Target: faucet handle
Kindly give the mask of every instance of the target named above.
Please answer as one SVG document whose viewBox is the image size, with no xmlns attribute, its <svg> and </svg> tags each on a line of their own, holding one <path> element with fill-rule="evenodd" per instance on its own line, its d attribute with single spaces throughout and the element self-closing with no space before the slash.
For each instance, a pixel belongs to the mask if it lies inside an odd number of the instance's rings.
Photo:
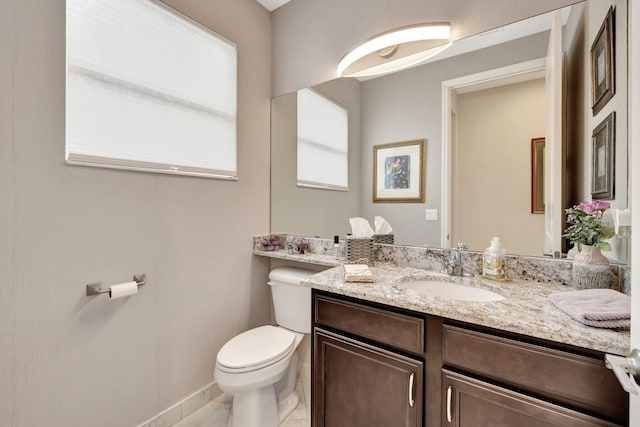
<svg viewBox="0 0 640 427">
<path fill-rule="evenodd" d="M 457 242 L 456 249 L 461 250 L 468 250 L 468 244 L 467 244 L 463 242 Z"/>
</svg>

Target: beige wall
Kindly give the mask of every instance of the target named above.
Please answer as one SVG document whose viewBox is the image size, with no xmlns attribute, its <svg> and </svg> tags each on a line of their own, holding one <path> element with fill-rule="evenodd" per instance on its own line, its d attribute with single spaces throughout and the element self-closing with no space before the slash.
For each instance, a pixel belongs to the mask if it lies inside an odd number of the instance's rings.
<svg viewBox="0 0 640 427">
<path fill-rule="evenodd" d="M 316 236 L 330 238 L 335 235 L 343 236 L 350 231 L 348 217 L 360 216 L 360 158 L 361 98 L 360 83 L 354 79 L 341 79 L 314 87 L 315 90 L 348 109 L 349 131 L 349 161 L 348 192 L 297 187 L 297 126 L 297 97 L 295 92 L 272 99 L 272 125 L 271 214 L 271 232 Z"/>
<path fill-rule="evenodd" d="M 269 229 L 269 137 L 271 26 L 269 13 L 253 0 L 170 0 L 172 5 L 239 45 L 238 182 L 71 166 L 64 164 L 65 138 L 65 4 L 64 0 L 0 1 L 0 349 L 0 426 L 135 426 L 212 381 L 215 356 L 222 344 L 236 333 L 269 320 L 269 299 L 265 283 L 268 263 L 251 257 L 251 237 Z M 107 284 L 127 281 L 136 272 L 147 272 L 148 284 L 134 297 L 113 301 L 104 296 L 85 298 L 85 283 L 101 281 Z"/>
<path fill-rule="evenodd" d="M 613 1 L 589 2 L 585 7 L 576 9 L 572 15 L 567 32 L 567 62 L 568 84 L 577 89 L 576 93 L 582 98 L 573 103 L 571 117 L 575 117 L 576 129 L 569 129 L 569 139 L 574 148 L 577 159 L 576 177 L 577 181 L 577 191 L 574 201 L 589 200 L 591 196 L 591 140 L 592 130 L 613 111 L 616 111 L 616 167 L 615 200 L 611 201 L 614 207 L 627 208 L 627 186 L 628 182 L 627 155 L 627 112 L 628 93 L 627 70 L 627 0 L 615 0 Z M 615 60 L 616 66 L 615 95 L 594 118 L 592 114 L 591 103 L 590 48 L 608 10 L 612 5 L 616 8 L 615 23 Z M 582 24 L 585 29 L 581 31 L 576 31 Z"/>
<path fill-rule="evenodd" d="M 370 218 L 379 215 L 388 220 L 395 231 L 396 242 L 415 245 L 441 246 L 441 201 L 442 171 L 441 149 L 442 85 L 443 81 L 546 56 L 548 34 L 542 33 L 503 44 L 417 67 L 367 81 L 362 84 L 362 183 L 363 187 L 361 205 L 363 217 Z M 373 150 L 374 145 L 426 138 L 426 203 L 372 203 L 371 193 Z M 425 221 L 425 209 L 438 209 L 438 221 Z"/>
<path fill-rule="evenodd" d="M 11 140 L 13 133 L 13 124 L 11 118 L 13 103 L 13 79 L 14 73 L 12 56 L 8 54 L 13 50 L 14 41 L 13 20 L 13 5 L 6 1 L 0 0 L 0 7 L 0 425 L 10 426 L 13 412 L 13 396 L 14 324 L 14 288 L 11 283 L 13 270 L 13 238 L 14 210 L 9 208 L 13 203 L 15 197 L 14 184 L 13 145 Z"/>
<path fill-rule="evenodd" d="M 466 242 L 471 250 L 483 251 L 494 235 L 499 236 L 509 253 L 542 255 L 544 250 L 544 214 L 531 214 L 531 139 L 545 137 L 545 82 L 543 78 L 531 81 L 463 94 L 457 97 L 457 138 L 453 147 L 452 242 L 461 241 Z"/>
<path fill-rule="evenodd" d="M 583 195 L 582 200 L 590 198 L 591 186 L 591 137 L 593 129 L 599 125 L 612 111 L 616 111 L 616 161 L 615 198 L 611 201 L 612 207 L 627 208 L 627 195 L 628 172 L 627 165 L 628 158 L 627 153 L 627 114 L 628 94 L 627 71 L 627 0 L 614 0 L 612 1 L 589 2 L 587 13 L 587 36 L 584 47 L 585 56 L 589 57 L 591 45 L 611 4 L 616 8 L 615 23 L 615 64 L 616 68 L 615 89 L 615 95 L 595 117 L 591 112 L 591 83 L 590 74 L 584 80 L 587 103 L 584 112 L 587 117 L 587 138 L 582 140 L 588 143 L 588 148 L 584 151 L 587 168 L 583 177 Z"/>
<path fill-rule="evenodd" d="M 591 200 L 592 130 L 612 112 L 616 110 L 615 194 L 615 198 L 609 201 L 614 208 L 624 209 L 631 204 L 628 195 L 629 181 L 628 156 L 629 152 L 628 133 L 628 93 L 629 89 L 627 73 L 628 56 L 627 35 L 627 0 L 615 0 L 613 1 L 591 1 L 584 6 L 573 10 L 565 31 L 566 69 L 566 81 L 569 92 L 575 96 L 567 100 L 567 116 L 573 125 L 566 128 L 568 170 L 567 175 L 574 180 L 569 189 L 569 204 L 576 204 L 583 200 Z M 596 116 L 592 116 L 591 103 L 590 48 L 608 10 L 612 5 L 616 8 L 615 23 L 615 61 L 616 65 L 615 94 Z M 628 242 L 621 239 L 611 239 L 612 251 L 605 254 L 618 262 L 627 262 Z"/>
<path fill-rule="evenodd" d="M 494 0 L 422 1 L 409 0 L 392 2 L 388 0 L 294 0 L 273 12 L 273 95 L 276 96 L 333 79 L 337 77 L 336 70 L 339 59 L 349 50 L 372 36 L 401 26 L 423 22 L 450 21 L 452 25 L 452 41 L 577 2 L 576 0 L 550 0 L 528 1 Z"/>
</svg>

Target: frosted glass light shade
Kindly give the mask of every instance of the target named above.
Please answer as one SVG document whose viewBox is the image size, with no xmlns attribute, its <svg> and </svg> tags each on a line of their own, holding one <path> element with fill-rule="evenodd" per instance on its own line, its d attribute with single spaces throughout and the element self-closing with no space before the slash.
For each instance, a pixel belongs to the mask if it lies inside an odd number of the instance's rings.
<svg viewBox="0 0 640 427">
<path fill-rule="evenodd" d="M 338 74 L 341 76 L 356 76 L 357 73 L 345 72 L 350 66 L 366 56 L 383 49 L 412 42 L 446 40 L 450 39 L 450 24 L 446 22 L 421 24 L 404 27 L 378 35 L 361 44 L 343 56 L 338 65 Z M 408 61 L 395 62 L 399 60 L 387 61 L 388 66 L 375 74 L 386 72 L 397 69 L 401 66 L 406 69 Z M 445 45 L 444 47 L 430 48 L 424 51 L 426 55 L 432 56 L 450 45 Z M 415 58 L 410 61 L 412 66 L 416 61 L 416 55 L 410 55 Z M 419 61 L 427 58 L 420 57 Z M 396 63 L 395 67 L 390 64 Z M 363 75 L 373 75 L 369 73 Z"/>
</svg>

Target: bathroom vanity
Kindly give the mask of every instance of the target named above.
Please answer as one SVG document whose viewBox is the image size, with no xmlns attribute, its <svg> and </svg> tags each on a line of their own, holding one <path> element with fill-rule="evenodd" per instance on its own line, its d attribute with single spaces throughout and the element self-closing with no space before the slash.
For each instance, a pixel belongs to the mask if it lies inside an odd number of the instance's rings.
<svg viewBox="0 0 640 427">
<path fill-rule="evenodd" d="M 604 366 L 602 353 L 501 331 L 318 290 L 313 291 L 313 342 L 312 365 L 313 426 L 475 426 L 519 426 L 542 425 L 569 426 L 611 426 L 627 424 L 628 398 L 611 371 Z"/>
<path fill-rule="evenodd" d="M 357 426 L 376 427 L 431 426 L 628 426 L 628 396 L 604 364 L 604 354 L 628 355 L 630 340 L 629 333 L 585 326 L 557 309 L 547 298 L 551 293 L 574 290 L 562 278 L 570 265 L 568 261 L 512 257 L 510 268 L 513 278 L 506 282 L 495 282 L 480 277 L 451 277 L 437 272 L 446 251 L 395 246 L 392 259 L 409 260 L 421 268 L 384 261 L 386 246 L 380 245 L 373 271 L 375 283 L 345 283 L 341 261 L 322 254 L 322 246 L 310 255 L 290 255 L 285 251 L 267 252 L 254 248 L 254 254 L 291 262 L 323 265 L 326 269 L 301 281 L 301 286 L 312 287 L 312 427 Z M 422 292 L 415 284 L 423 281 L 466 287 L 472 297 L 468 301 Z M 473 252 L 465 252 L 466 272 L 478 264 Z M 500 298 L 482 299 L 485 292 Z"/>
</svg>

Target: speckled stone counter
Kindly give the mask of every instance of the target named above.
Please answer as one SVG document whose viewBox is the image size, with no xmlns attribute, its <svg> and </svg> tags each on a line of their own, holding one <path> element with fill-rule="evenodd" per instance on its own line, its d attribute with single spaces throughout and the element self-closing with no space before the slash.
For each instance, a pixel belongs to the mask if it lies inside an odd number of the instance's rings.
<svg viewBox="0 0 640 427">
<path fill-rule="evenodd" d="M 482 279 L 480 275 L 481 253 L 462 251 L 461 256 L 465 272 L 473 275 L 475 284 L 505 296 L 505 300 L 490 302 L 467 302 L 420 295 L 412 291 L 401 289 L 393 285 L 409 278 L 417 280 L 435 275 L 440 279 L 451 280 L 457 279 L 436 273 L 445 267 L 450 251 L 445 249 L 392 245 L 376 245 L 376 263 L 373 269 L 377 283 L 345 283 L 343 279 L 344 249 L 344 241 L 340 245 L 338 259 L 333 254 L 333 241 L 326 239 L 308 238 L 311 253 L 301 254 L 290 253 L 285 249 L 295 237 L 284 235 L 277 235 L 280 239 L 279 249 L 274 251 L 264 251 L 264 242 L 274 234 L 254 237 L 253 254 L 280 259 L 329 267 L 339 266 L 314 275 L 303 284 L 317 289 L 461 321 L 580 347 L 626 356 L 629 352 L 630 342 L 629 332 L 622 332 L 585 326 L 566 315 L 549 302 L 548 295 L 558 291 L 573 291 L 570 281 L 572 261 L 509 255 L 508 260 L 509 275 L 513 280 L 503 283 Z M 630 269 L 623 269 L 624 283 L 630 283 Z M 613 283 L 613 288 L 629 292 L 624 287 Z M 618 278 L 618 266 L 611 266 Z"/>
<path fill-rule="evenodd" d="M 376 283 L 348 283 L 343 280 L 344 269 L 340 266 L 318 273 L 303 281 L 303 285 L 330 292 L 451 319 L 571 345 L 619 355 L 628 355 L 630 346 L 630 332 L 617 332 L 613 330 L 589 327 L 575 321 L 552 305 L 547 297 L 550 293 L 561 291 L 574 291 L 570 287 L 556 283 L 544 283 L 516 280 L 500 283 L 476 277 L 470 278 L 456 278 L 418 268 L 378 263 L 372 270 L 376 278 Z M 397 284 L 402 281 L 427 279 L 428 278 L 469 284 L 490 290 L 504 296 L 504 300 L 489 302 L 468 302 L 421 295 L 413 291 L 400 288 Z"/>
<path fill-rule="evenodd" d="M 311 264 L 329 266 L 338 266 L 344 264 L 344 258 L 336 258 L 333 256 L 323 254 L 315 253 L 296 254 L 288 253 L 288 251 L 282 249 L 274 251 L 267 251 L 260 249 L 254 249 L 253 254 L 255 255 L 286 260 Z"/>
</svg>

